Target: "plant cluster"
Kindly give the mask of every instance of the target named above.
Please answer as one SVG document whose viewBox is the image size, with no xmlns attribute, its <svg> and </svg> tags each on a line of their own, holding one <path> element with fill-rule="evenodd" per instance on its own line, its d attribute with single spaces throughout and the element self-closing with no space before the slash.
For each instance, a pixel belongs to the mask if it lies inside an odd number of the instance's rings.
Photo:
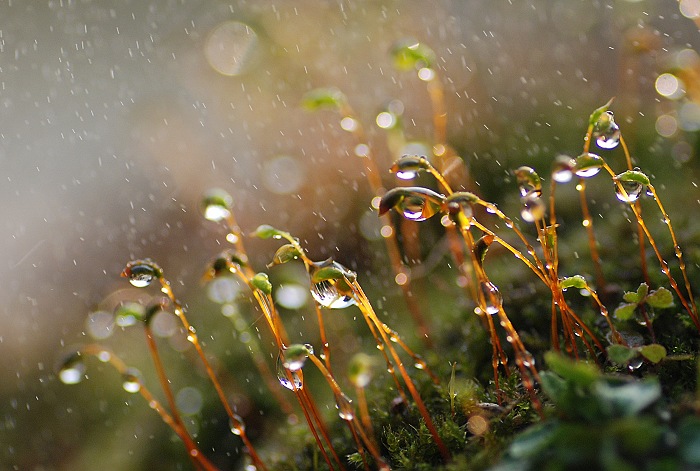
<svg viewBox="0 0 700 471">
<path fill-rule="evenodd" d="M 303 99 L 309 110 L 330 109 L 341 114 L 340 126 L 357 138 L 356 152 L 375 197 L 370 204 L 377 210 L 393 271 L 426 352 L 436 349 L 430 325 L 413 293 L 411 271 L 402 254 L 415 251 L 417 223 L 436 218 L 444 229 L 464 293 L 485 333 L 482 350 L 490 343 L 492 381 L 486 385 L 462 376 L 457 366 L 471 359 L 452 356 L 451 370 L 421 357 L 397 331 L 382 321 L 357 274 L 333 259 L 314 261 L 296 236 L 269 225 L 262 225 L 248 235 L 281 242 L 266 269 L 289 263 L 301 263 L 307 272 L 319 332 L 320 346 L 292 342 L 272 296 L 274 287 L 267 272 L 254 270 L 244 244 L 245 235 L 235 219 L 232 197 L 220 188 L 204 195 L 201 211 L 206 219 L 225 225 L 231 247 L 215 257 L 204 272 L 207 281 L 231 276 L 247 287 L 276 346 L 277 364 L 271 369 L 264 348 L 248 334 L 246 344 L 260 376 L 284 413 L 302 412 L 308 431 L 291 459 L 273 460 L 250 439 L 245 423 L 227 397 L 197 335 L 162 268 L 150 258 L 129 261 L 121 274 L 135 287 L 159 286 L 161 296 L 146 304 L 124 303 L 114 312 L 117 326 L 142 326 L 165 400 L 164 404 L 151 393 L 140 374 L 102 345 L 90 344 L 68 354 L 58 374 L 63 383 L 79 383 L 85 376 L 85 357 L 94 356 L 120 371 L 126 391 L 140 394 L 183 442 L 194 469 L 218 470 L 190 434 L 179 410 L 150 325 L 155 313 L 167 310 L 177 317 L 206 372 L 228 417 L 231 433 L 240 439 L 253 469 L 482 469 L 495 465 L 497 469 L 574 469 L 594 462 L 604 469 L 675 469 L 700 465 L 700 422 L 695 416 L 679 419 L 681 413 L 699 408 L 693 394 L 696 370 L 686 365 L 696 358 L 694 340 L 700 331 L 697 307 L 682 250 L 668 214 L 651 180 L 635 163 L 611 110 L 612 100 L 591 113 L 579 156 L 557 155 L 545 179 L 527 165 L 512 171 L 520 200 L 519 222 L 469 187 L 469 181 L 455 181 L 463 161 L 447 143 L 445 103 L 433 52 L 426 45 L 412 41 L 399 43 L 392 52 L 398 69 L 414 71 L 425 84 L 433 106 L 433 155 L 403 155 L 389 169 L 405 184 L 386 190 L 362 125 L 345 96 L 337 89 L 315 89 Z M 586 189 L 588 180 L 600 174 L 609 176 L 612 190 L 637 229 L 642 283 L 616 300 L 604 274 Z M 538 302 L 538 322 L 547 319 L 538 345 L 509 312 L 508 298 L 492 277 L 489 261 L 496 250 L 504 254 L 543 286 Z M 339 375 L 332 360 L 333 333 L 324 326 L 325 311 L 357 307 L 386 369 L 385 379 L 374 373 L 375 359 L 361 353 L 352 358 L 348 375 Z M 594 277 L 562 271 L 556 194 L 559 187 L 575 180 Z M 318 370 L 335 402 L 342 430 L 324 414 L 304 376 L 309 367 Z M 401 133 L 400 113 L 390 107 L 377 117 L 377 124 L 388 132 Z M 618 170 L 590 149 L 593 142 L 604 152 L 621 147 L 627 166 Z M 663 237 L 671 240 L 674 262 L 667 262 L 652 220 L 661 217 Z M 435 188 L 413 184 L 420 174 L 431 175 Z M 666 382 L 672 375 L 683 379 L 676 391 Z M 664 402 L 664 387 L 680 405 Z M 677 316 L 663 314 L 680 304 Z M 651 266 L 658 266 L 663 278 L 656 277 Z M 651 199 L 650 208 L 641 204 L 645 196 Z"/>
</svg>

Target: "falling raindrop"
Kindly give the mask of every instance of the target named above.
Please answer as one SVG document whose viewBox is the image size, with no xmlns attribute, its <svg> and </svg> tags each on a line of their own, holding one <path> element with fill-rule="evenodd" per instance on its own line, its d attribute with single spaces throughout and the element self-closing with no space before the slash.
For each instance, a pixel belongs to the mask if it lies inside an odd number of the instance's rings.
<svg viewBox="0 0 700 471">
<path fill-rule="evenodd" d="M 356 131 L 359 127 L 359 122 L 354 118 L 350 116 L 346 116 L 341 119 L 340 124 L 341 128 L 344 130 L 348 132 L 352 132 Z"/>
</svg>

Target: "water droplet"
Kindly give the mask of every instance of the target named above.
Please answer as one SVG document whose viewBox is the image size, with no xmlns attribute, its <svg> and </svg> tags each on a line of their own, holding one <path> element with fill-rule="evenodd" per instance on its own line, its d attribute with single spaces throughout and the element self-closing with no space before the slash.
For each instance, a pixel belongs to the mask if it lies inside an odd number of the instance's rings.
<svg viewBox="0 0 700 471">
<path fill-rule="evenodd" d="M 407 170 L 405 171 L 398 171 L 397 170 L 396 175 L 399 179 L 406 180 L 410 180 L 416 178 L 417 174 L 417 172 L 415 171 Z"/>
<path fill-rule="evenodd" d="M 309 344 L 304 345 L 298 344 L 294 344 L 284 349 L 283 349 L 281 353 L 283 360 L 282 364 L 284 368 L 294 372 L 300 370 L 305 363 L 309 355 L 313 353 L 313 347 Z"/>
<path fill-rule="evenodd" d="M 126 370 L 122 376 L 122 386 L 124 390 L 130 393 L 136 393 L 140 391 L 141 387 L 141 374 L 139 370 L 135 368 L 131 367 Z"/>
<path fill-rule="evenodd" d="M 621 135 L 619 126 L 614 122 L 614 116 L 612 111 L 607 111 L 601 115 L 596 125 L 592 136 L 596 139 L 596 144 L 603 149 L 614 149 L 619 143 Z"/>
<path fill-rule="evenodd" d="M 587 178 L 597 175 L 600 171 L 605 161 L 598 155 L 590 153 L 586 153 L 581 155 L 576 159 L 576 163 L 574 168 L 574 172 L 578 177 Z"/>
<path fill-rule="evenodd" d="M 475 308 L 475 313 L 480 315 L 484 313 L 491 315 L 494 315 L 498 313 L 502 304 L 502 296 L 499 290 L 493 283 L 486 281 L 480 283 L 480 293 L 483 298 L 483 306 Z"/>
<path fill-rule="evenodd" d="M 208 191 L 202 198 L 201 207 L 202 213 L 205 219 L 215 222 L 218 222 L 227 219 L 231 214 L 231 207 L 233 203 L 233 200 L 230 194 L 221 189 L 216 188 Z"/>
<path fill-rule="evenodd" d="M 283 364 L 281 355 L 279 355 L 277 363 L 277 376 L 279 381 L 282 386 L 292 391 L 296 389 L 302 389 L 303 385 L 303 382 L 299 373 L 300 372 L 295 371 L 293 372 L 286 369 Z M 294 383 L 290 381 L 289 377 L 290 375 Z"/>
<path fill-rule="evenodd" d="M 521 197 L 524 197 L 530 195 L 540 196 L 542 193 L 542 186 L 540 176 L 530 167 L 526 166 L 522 166 L 514 171 Z"/>
<path fill-rule="evenodd" d="M 641 182 L 623 180 L 625 181 L 619 181 L 615 186 L 616 196 L 619 200 L 623 202 L 632 203 L 638 200 L 644 190 L 644 186 Z M 624 189 L 624 192 L 621 190 Z"/>
<path fill-rule="evenodd" d="M 245 425 L 242 418 L 238 414 L 233 414 L 233 416 L 229 423 L 231 432 L 235 435 L 239 436 L 245 433 Z"/>
<path fill-rule="evenodd" d="M 342 392 L 336 397 L 336 406 L 338 410 L 339 417 L 343 420 L 348 421 L 352 421 L 354 418 L 354 411 L 351 399 Z"/>
<path fill-rule="evenodd" d="M 356 274 L 339 263 L 329 259 L 310 267 L 310 276 L 312 280 L 311 295 L 321 306 L 332 309 L 340 309 L 348 307 L 356 303 L 352 293 L 352 289 L 348 283 L 356 278 Z M 331 273 L 335 276 L 321 276 L 322 273 Z M 321 278 L 320 281 L 314 283 L 313 280 Z"/>
<path fill-rule="evenodd" d="M 64 358 L 58 374 L 59 378 L 64 384 L 68 384 L 70 385 L 79 383 L 84 379 L 86 368 L 81 355 L 80 352 L 73 352 Z"/>
<path fill-rule="evenodd" d="M 573 177 L 573 169 L 575 168 L 576 162 L 574 159 L 566 155 L 560 155 L 555 158 L 553 166 L 552 173 L 552 179 L 559 183 L 568 183 Z"/>
<path fill-rule="evenodd" d="M 321 306 L 332 309 L 341 309 L 356 304 L 354 298 L 348 294 L 341 294 L 332 282 L 331 280 L 325 280 L 313 285 L 311 289 L 311 293 L 313 297 Z"/>
<path fill-rule="evenodd" d="M 527 222 L 532 222 L 540 220 L 545 217 L 545 205 L 539 196 L 534 195 L 533 193 L 521 198 L 522 207 L 521 212 L 522 219 Z"/>
<path fill-rule="evenodd" d="M 162 271 L 156 263 L 149 259 L 130 261 L 120 276 L 126 277 L 133 286 L 138 288 L 145 287 L 151 284 L 153 280 L 162 276 Z"/>
</svg>

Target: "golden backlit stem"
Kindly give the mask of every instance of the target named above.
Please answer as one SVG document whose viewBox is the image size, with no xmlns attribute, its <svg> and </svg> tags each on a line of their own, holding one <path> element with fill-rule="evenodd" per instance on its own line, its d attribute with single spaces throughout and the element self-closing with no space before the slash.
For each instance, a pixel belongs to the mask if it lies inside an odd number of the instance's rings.
<svg viewBox="0 0 700 471">
<path fill-rule="evenodd" d="M 241 429 L 240 437 L 244 444 L 248 453 L 256 467 L 261 470 L 266 470 L 267 468 L 258 455 L 255 449 L 249 439 L 240 420 L 233 411 L 219 382 L 213 369 L 208 361 L 199 341 L 195 330 L 189 323 L 185 315 L 184 310 L 179 302 L 175 297 L 169 281 L 163 277 L 159 277 L 162 286 L 161 291 L 166 294 L 174 306 L 175 313 L 182 323 L 188 337 L 195 348 L 205 368 L 207 374 L 214 387 L 221 402 L 233 427 Z"/>
</svg>

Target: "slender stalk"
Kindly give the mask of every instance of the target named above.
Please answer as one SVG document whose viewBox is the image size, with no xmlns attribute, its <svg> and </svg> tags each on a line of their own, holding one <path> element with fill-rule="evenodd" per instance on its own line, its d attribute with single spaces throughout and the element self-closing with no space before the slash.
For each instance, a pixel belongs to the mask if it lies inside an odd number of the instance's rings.
<svg viewBox="0 0 700 471">
<path fill-rule="evenodd" d="M 255 466 L 260 470 L 266 470 L 267 468 L 258 455 L 253 445 L 250 441 L 245 431 L 245 427 L 240 418 L 233 411 L 211 365 L 208 360 L 197 337 L 196 331 L 192 325 L 187 320 L 183 307 L 175 297 L 169 281 L 163 277 L 159 277 L 162 292 L 167 295 L 174 307 L 175 314 L 179 318 L 185 329 L 189 340 L 194 346 L 205 368 L 207 374 L 215 389 L 220 401 L 224 408 L 233 428 L 240 430 L 240 437 L 244 444 Z"/>
<path fill-rule="evenodd" d="M 443 458 L 446 462 L 451 460 L 451 454 L 439 435 L 425 405 L 420 396 L 391 342 L 386 333 L 381 327 L 381 323 L 368 300 L 361 287 L 357 282 L 348 280 L 354 294 L 359 307 L 364 316 L 368 317 L 376 326 L 400 373 L 408 390 L 417 406 L 421 415 L 439 450 Z"/>
<path fill-rule="evenodd" d="M 138 393 L 144 398 L 151 408 L 155 410 L 160 416 L 164 423 L 170 427 L 183 442 L 187 450 L 189 458 L 197 469 L 208 471 L 220 471 L 200 451 L 195 443 L 190 436 L 181 420 L 175 415 L 177 410 L 174 405 L 174 399 L 171 407 L 174 415 L 169 414 L 162 405 L 152 394 L 149 390 L 137 376 L 129 379 L 138 383 L 139 387 Z M 81 352 L 101 358 L 101 356 L 105 351 L 108 355 L 108 361 L 117 371 L 120 375 L 124 375 L 128 373 L 128 368 L 124 362 L 111 351 L 97 344 L 90 344 L 82 347 Z M 169 402 L 172 398 L 168 397 Z"/>
</svg>

